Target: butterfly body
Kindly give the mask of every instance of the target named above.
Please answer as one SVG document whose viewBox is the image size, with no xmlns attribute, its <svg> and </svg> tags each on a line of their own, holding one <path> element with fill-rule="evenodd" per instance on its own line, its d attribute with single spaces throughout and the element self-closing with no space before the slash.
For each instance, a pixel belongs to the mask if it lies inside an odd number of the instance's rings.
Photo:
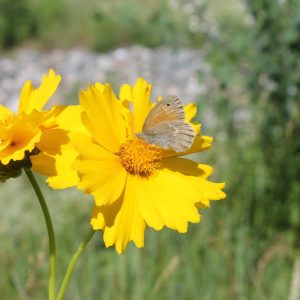
<svg viewBox="0 0 300 300">
<path fill-rule="evenodd" d="M 193 128 L 185 122 L 185 115 L 183 105 L 180 99 L 174 96 L 167 96 L 160 101 L 152 108 L 145 121 L 143 127 L 142 132 L 137 134 L 137 137 L 140 138 L 148 143 L 156 145 L 164 149 L 171 149 L 177 152 L 181 152 L 187 150 L 192 146 L 195 136 Z"/>
</svg>

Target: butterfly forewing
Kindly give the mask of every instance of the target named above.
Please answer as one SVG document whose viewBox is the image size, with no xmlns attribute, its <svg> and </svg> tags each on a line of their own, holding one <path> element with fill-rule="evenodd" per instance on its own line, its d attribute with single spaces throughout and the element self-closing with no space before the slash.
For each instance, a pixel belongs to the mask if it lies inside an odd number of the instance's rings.
<svg viewBox="0 0 300 300">
<path fill-rule="evenodd" d="M 195 134 L 193 128 L 189 124 L 185 123 L 185 117 L 183 105 L 180 99 L 174 96 L 167 96 L 155 105 L 147 117 L 143 126 L 143 131 L 138 136 L 146 141 L 146 142 L 157 145 L 164 149 L 172 149 L 178 152 L 184 151 L 191 147 L 194 140 Z"/>
<path fill-rule="evenodd" d="M 148 115 L 144 123 L 143 128 L 143 132 L 145 133 L 146 132 L 158 124 L 163 122 L 175 120 L 183 120 L 183 122 L 185 118 L 183 105 L 181 101 L 178 97 L 174 96 L 166 96 L 154 106 Z"/>
</svg>

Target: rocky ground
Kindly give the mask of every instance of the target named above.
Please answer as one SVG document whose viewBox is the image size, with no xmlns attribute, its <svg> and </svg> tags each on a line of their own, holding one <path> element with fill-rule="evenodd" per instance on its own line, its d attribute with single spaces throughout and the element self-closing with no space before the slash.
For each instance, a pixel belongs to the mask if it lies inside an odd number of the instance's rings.
<svg viewBox="0 0 300 300">
<path fill-rule="evenodd" d="M 52 103 L 62 103 L 62 98 L 66 102 L 72 104 L 78 103 L 78 93 L 80 89 L 85 89 L 88 83 L 101 82 L 111 82 L 116 92 L 122 83 L 128 83 L 133 84 L 140 75 L 153 84 L 152 96 L 153 100 L 159 95 L 173 94 L 179 96 L 184 102 L 198 101 L 208 88 L 207 79 L 204 84 L 200 84 L 198 78 L 198 71 L 205 77 L 209 79 L 209 66 L 203 61 L 203 56 L 199 50 L 184 49 L 174 50 L 166 48 L 151 49 L 135 46 L 125 48 L 119 48 L 105 54 L 96 53 L 85 49 L 55 50 L 46 53 L 31 49 L 21 49 L 9 54 L 0 56 L 0 103 L 7 105 L 16 111 L 20 89 L 26 80 L 31 79 L 35 86 L 39 84 L 43 73 L 46 73 L 49 68 L 54 68 L 56 72 L 62 75 L 63 79 Z"/>
</svg>

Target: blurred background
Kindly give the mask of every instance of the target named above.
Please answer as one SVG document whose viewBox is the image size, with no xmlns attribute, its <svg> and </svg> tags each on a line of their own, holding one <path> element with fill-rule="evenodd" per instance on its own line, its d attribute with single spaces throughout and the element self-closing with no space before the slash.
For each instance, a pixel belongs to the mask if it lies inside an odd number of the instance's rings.
<svg viewBox="0 0 300 300">
<path fill-rule="evenodd" d="M 181 235 L 168 229 L 158 232 L 147 230 L 145 248 L 138 250 L 131 244 L 124 255 L 118 256 L 114 249 L 105 249 L 99 232 L 76 267 L 65 299 L 163 299 L 195 300 L 252 299 L 300 299 L 300 134 L 300 0 L 154 0 L 150 1 L 132 0 L 101 1 L 67 0 L 0 0 L 0 102 L 16 109 L 20 89 L 28 78 L 38 85 L 42 75 L 51 67 L 64 76 L 53 102 L 58 103 L 63 99 L 69 104 L 78 104 L 78 92 L 90 82 L 100 81 L 111 82 L 116 92 L 122 83 L 133 83 L 139 75 L 153 83 L 153 99 L 159 95 L 176 94 L 186 102 L 197 102 L 199 111 L 196 119 L 202 123 L 203 134 L 215 137 L 213 150 L 195 157 L 199 162 L 212 165 L 215 170 L 211 180 L 226 182 L 227 200 L 212 203 L 212 209 L 202 211 L 202 223 L 191 225 L 187 234 Z M 39 204 L 25 176 L 10 180 L 0 186 L 0 299 L 45 299 L 48 267 L 47 233 Z M 40 181 L 53 217 L 58 247 L 58 274 L 62 275 L 73 252 L 87 232 L 92 200 L 75 190 L 51 191 L 40 176 Z"/>
</svg>

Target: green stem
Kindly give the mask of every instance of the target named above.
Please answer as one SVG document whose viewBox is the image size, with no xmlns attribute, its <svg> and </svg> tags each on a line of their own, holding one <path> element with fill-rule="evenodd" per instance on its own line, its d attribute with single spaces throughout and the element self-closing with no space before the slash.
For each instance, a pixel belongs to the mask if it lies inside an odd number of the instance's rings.
<svg viewBox="0 0 300 300">
<path fill-rule="evenodd" d="M 64 296 L 65 292 L 74 268 L 77 261 L 81 255 L 84 251 L 89 242 L 93 236 L 95 232 L 93 229 L 91 229 L 87 237 L 79 246 L 73 256 L 69 264 L 66 272 L 61 286 L 58 293 L 56 300 L 62 300 Z"/>
<path fill-rule="evenodd" d="M 55 300 L 55 284 L 56 262 L 56 250 L 54 232 L 52 223 L 48 208 L 40 188 L 31 170 L 29 169 L 24 169 L 33 188 L 36 194 L 43 212 L 44 217 L 46 224 L 48 233 L 49 245 L 50 258 L 49 265 L 48 298 L 50 300 Z"/>
</svg>

